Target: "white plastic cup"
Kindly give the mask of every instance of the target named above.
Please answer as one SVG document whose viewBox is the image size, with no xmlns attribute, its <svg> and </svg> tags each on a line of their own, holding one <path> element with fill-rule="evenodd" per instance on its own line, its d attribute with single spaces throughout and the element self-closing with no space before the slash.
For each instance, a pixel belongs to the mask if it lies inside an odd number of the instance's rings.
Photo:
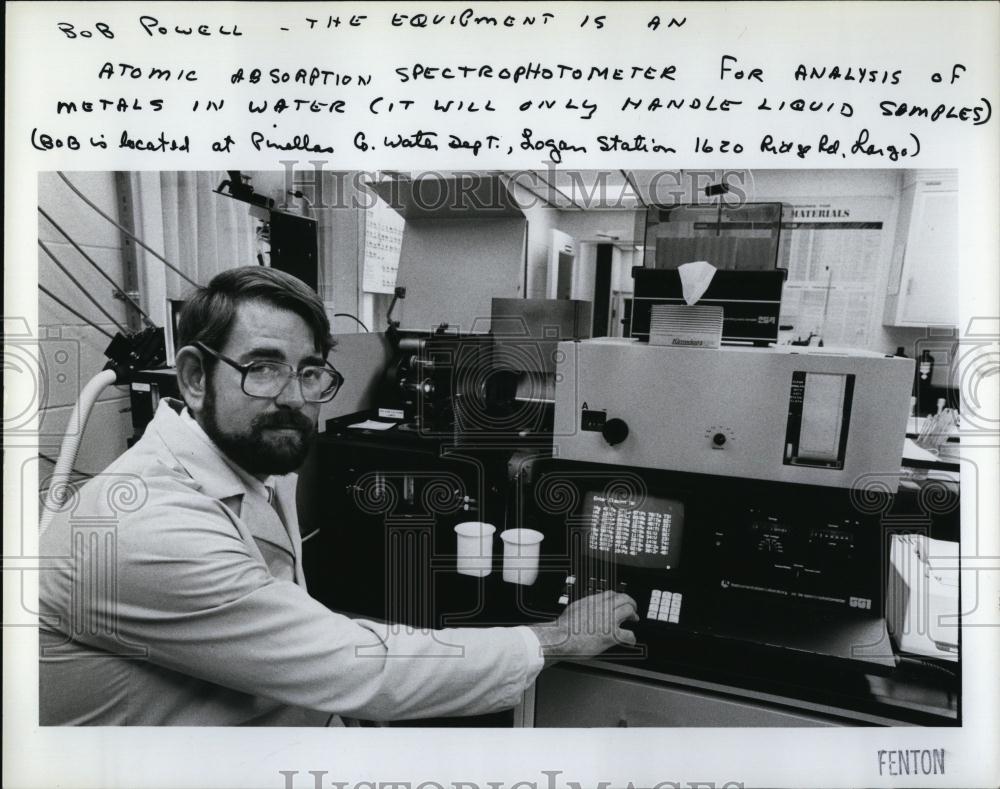
<svg viewBox="0 0 1000 789">
<path fill-rule="evenodd" d="M 478 577 L 484 577 L 490 574 L 492 567 L 493 546 L 492 537 L 496 530 L 492 524 L 477 521 L 461 522 L 454 527 L 457 537 L 457 573 Z"/>
<path fill-rule="evenodd" d="M 532 529 L 519 528 L 507 530 L 501 533 L 500 537 L 504 544 L 503 581 L 523 585 L 532 585 L 538 577 L 540 544 L 545 537 L 542 533 Z"/>
</svg>

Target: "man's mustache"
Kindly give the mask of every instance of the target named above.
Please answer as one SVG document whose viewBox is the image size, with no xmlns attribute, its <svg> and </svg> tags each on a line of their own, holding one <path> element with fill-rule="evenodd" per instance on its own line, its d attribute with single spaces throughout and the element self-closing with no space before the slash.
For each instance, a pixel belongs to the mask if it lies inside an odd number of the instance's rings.
<svg viewBox="0 0 1000 789">
<path fill-rule="evenodd" d="M 254 428 L 259 429 L 276 429 L 289 428 L 296 429 L 308 434 L 315 430 L 315 424 L 301 412 L 289 411 L 287 412 L 277 412 L 260 415 L 254 419 Z"/>
</svg>

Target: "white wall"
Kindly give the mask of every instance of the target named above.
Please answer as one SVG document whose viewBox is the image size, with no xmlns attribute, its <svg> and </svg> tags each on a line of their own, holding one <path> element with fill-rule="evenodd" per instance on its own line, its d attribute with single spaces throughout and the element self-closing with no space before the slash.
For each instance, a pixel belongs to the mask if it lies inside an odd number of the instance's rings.
<svg viewBox="0 0 1000 789">
<path fill-rule="evenodd" d="M 616 240 L 623 242 L 642 243 L 646 209 L 640 210 L 611 210 L 559 211 L 556 228 L 572 236 L 578 241 L 591 241 L 599 243 L 611 243 Z"/>
<path fill-rule="evenodd" d="M 749 170 L 745 186 L 749 200 L 789 200 L 793 198 L 816 197 L 877 197 L 882 196 L 899 197 L 902 171 L 891 170 Z"/>
</svg>

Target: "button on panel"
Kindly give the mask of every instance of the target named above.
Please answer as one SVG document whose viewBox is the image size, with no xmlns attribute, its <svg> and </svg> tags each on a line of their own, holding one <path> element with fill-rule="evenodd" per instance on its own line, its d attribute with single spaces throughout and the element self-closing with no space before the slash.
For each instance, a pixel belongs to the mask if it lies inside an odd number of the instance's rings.
<svg viewBox="0 0 1000 789">
<path fill-rule="evenodd" d="M 682 593 L 673 593 L 669 591 L 655 589 L 651 591 L 650 600 L 646 615 L 647 619 L 672 623 L 679 623 L 681 609 L 683 597 Z"/>
</svg>

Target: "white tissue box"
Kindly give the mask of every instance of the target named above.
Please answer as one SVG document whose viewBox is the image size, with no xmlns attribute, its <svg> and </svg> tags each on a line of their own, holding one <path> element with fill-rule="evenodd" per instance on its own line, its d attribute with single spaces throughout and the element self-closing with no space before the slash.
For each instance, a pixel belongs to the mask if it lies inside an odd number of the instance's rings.
<svg viewBox="0 0 1000 789">
<path fill-rule="evenodd" d="M 660 304 L 652 306 L 650 322 L 649 344 L 659 346 L 703 348 L 719 348 L 721 344 L 724 312 L 723 307 L 702 305 L 690 306 Z"/>
</svg>

